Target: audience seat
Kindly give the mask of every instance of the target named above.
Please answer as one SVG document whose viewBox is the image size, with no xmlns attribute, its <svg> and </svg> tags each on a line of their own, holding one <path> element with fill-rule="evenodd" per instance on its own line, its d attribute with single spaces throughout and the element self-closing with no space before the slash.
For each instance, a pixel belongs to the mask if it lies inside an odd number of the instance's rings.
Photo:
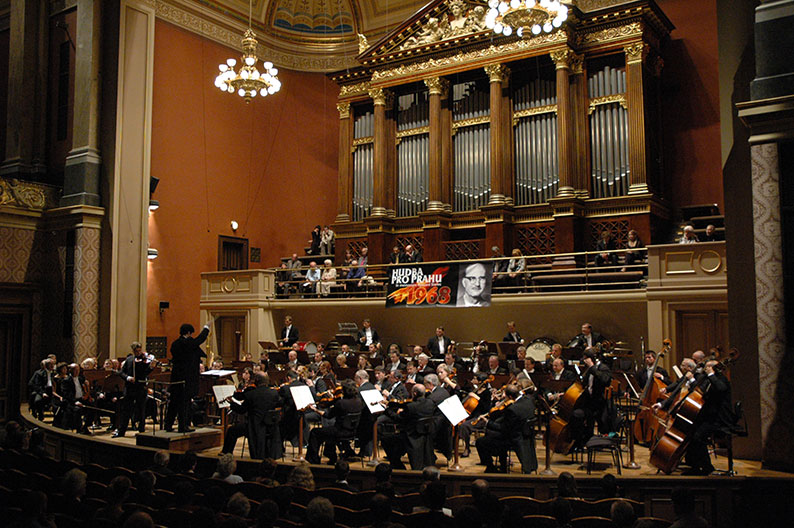
<svg viewBox="0 0 794 528">
<path fill-rule="evenodd" d="M 272 499 L 273 494 L 272 491 L 274 489 L 257 482 L 244 482 L 237 485 L 235 489 L 241 492 L 250 499 L 261 501 L 265 499 Z"/>
<path fill-rule="evenodd" d="M 526 515 L 522 517 L 524 524 L 525 528 L 557 528 L 558 524 L 555 518 L 551 516 L 545 515 Z"/>
<path fill-rule="evenodd" d="M 352 527 L 358 528 L 370 524 L 373 518 L 372 513 L 369 509 L 355 510 L 341 505 L 334 502 L 334 517 L 337 524 L 343 524 Z"/>
<path fill-rule="evenodd" d="M 614 528 L 614 524 L 610 518 L 595 516 L 585 516 L 572 519 L 570 524 L 571 528 Z"/>
<path fill-rule="evenodd" d="M 500 503 L 506 508 L 510 508 L 519 514 L 523 517 L 529 515 L 545 515 L 550 513 L 550 501 L 544 501 L 535 499 L 530 497 L 513 496 L 499 498 Z"/>
</svg>

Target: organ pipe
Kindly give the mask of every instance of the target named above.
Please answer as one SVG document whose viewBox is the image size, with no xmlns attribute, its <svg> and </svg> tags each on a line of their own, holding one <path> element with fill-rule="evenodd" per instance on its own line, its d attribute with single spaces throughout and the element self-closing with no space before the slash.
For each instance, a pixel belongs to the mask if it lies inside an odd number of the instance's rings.
<svg viewBox="0 0 794 528">
<path fill-rule="evenodd" d="M 628 122 L 625 104 L 621 104 L 621 98 L 625 97 L 626 81 L 625 68 L 613 68 L 607 65 L 600 69 L 590 72 L 588 80 L 588 91 L 592 106 L 589 121 L 591 141 L 591 184 L 594 198 L 621 196 L 628 194 L 629 182 L 628 137 Z"/>
</svg>

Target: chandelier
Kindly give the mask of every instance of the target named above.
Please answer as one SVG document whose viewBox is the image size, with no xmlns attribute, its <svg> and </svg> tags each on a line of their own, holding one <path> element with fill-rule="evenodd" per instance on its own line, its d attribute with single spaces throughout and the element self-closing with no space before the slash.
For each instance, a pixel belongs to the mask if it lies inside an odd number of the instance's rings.
<svg viewBox="0 0 794 528">
<path fill-rule="evenodd" d="M 514 31 L 518 37 L 522 37 L 526 31 L 530 31 L 535 36 L 542 32 L 549 33 L 561 26 L 568 16 L 568 7 L 557 0 L 511 0 L 507 1 L 489 0 L 488 4 L 490 8 L 486 16 L 486 27 L 493 29 L 495 33 L 510 36 Z"/>
<path fill-rule="evenodd" d="M 256 52 L 258 42 L 251 27 L 252 0 L 249 0 L 249 13 L 248 28 L 243 36 L 242 43 L 243 52 L 239 71 L 234 71 L 238 61 L 230 57 L 226 62 L 219 65 L 219 73 L 215 79 L 215 86 L 224 92 L 235 93 L 244 98 L 247 103 L 258 94 L 264 97 L 270 94 L 274 94 L 280 90 L 281 84 L 277 77 L 278 71 L 270 61 L 263 62 L 263 71 L 257 69 L 258 58 Z"/>
</svg>

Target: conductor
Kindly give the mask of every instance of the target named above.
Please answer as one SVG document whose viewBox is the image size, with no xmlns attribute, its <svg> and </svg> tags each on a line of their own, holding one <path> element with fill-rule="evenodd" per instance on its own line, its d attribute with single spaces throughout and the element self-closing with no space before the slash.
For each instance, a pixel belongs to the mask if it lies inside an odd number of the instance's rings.
<svg viewBox="0 0 794 528">
<path fill-rule="evenodd" d="M 201 360 L 207 356 L 199 346 L 207 339 L 212 319 L 204 327 L 197 337 L 193 337 L 194 327 L 189 324 L 182 324 L 180 328 L 180 337 L 171 344 L 171 359 L 172 363 L 171 382 L 185 382 L 171 385 L 170 390 L 171 397 L 166 416 L 164 429 L 168 432 L 173 432 L 173 424 L 178 412 L 179 414 L 179 425 L 178 432 L 183 433 L 192 432 L 189 420 L 189 406 L 192 399 L 198 392 L 199 376 L 199 367 Z"/>
</svg>

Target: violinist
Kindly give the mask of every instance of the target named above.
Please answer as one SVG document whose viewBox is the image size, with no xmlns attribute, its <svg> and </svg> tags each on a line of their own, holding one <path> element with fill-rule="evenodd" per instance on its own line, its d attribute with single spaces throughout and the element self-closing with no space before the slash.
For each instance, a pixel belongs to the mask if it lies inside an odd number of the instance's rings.
<svg viewBox="0 0 794 528">
<path fill-rule="evenodd" d="M 406 364 L 402 361 L 398 348 L 391 348 L 396 346 L 391 344 L 389 352 L 389 362 L 385 366 L 386 371 L 405 370 Z"/>
<path fill-rule="evenodd" d="M 472 380 L 472 390 L 467 396 L 477 399 L 477 405 L 471 413 L 468 419 L 458 426 L 458 433 L 463 442 L 464 450 L 460 457 L 466 458 L 470 456 L 470 440 L 471 434 L 475 431 L 481 431 L 485 429 L 485 421 L 474 422 L 477 418 L 486 413 L 491 409 L 491 394 L 489 380 L 488 374 L 478 373 Z"/>
<path fill-rule="evenodd" d="M 446 364 L 439 364 L 436 370 L 440 383 L 442 387 L 446 388 L 450 395 L 454 395 L 457 391 L 459 387 L 455 379 L 452 375 L 449 368 Z"/>
<path fill-rule="evenodd" d="M 268 458 L 277 459 L 281 457 L 283 448 L 278 423 L 266 423 L 268 412 L 278 408 L 282 405 L 282 401 L 276 389 L 269 387 L 269 379 L 267 374 L 259 372 L 254 375 L 253 380 L 245 390 L 238 392 L 230 402 L 233 411 L 248 414 L 248 427 L 247 431 L 249 443 L 250 458 Z M 241 403 L 237 404 L 236 398 L 241 398 Z"/>
<path fill-rule="evenodd" d="M 418 384 L 412 388 L 413 401 L 407 403 L 403 406 L 389 406 L 385 413 L 392 421 L 398 424 L 399 434 L 383 435 L 381 439 L 384 450 L 393 469 L 406 469 L 401 457 L 407 452 L 411 469 L 420 470 L 434 463 L 432 440 L 428 433 L 427 424 L 432 418 L 437 406 L 426 395 L 426 389 L 424 385 Z"/>
<path fill-rule="evenodd" d="M 644 389 L 648 381 L 650 375 L 653 370 L 653 366 L 656 360 L 656 353 L 652 350 L 646 350 L 644 358 L 644 368 L 640 368 L 637 373 L 637 380 L 641 388 Z M 655 377 L 661 380 L 665 385 L 669 385 L 671 382 L 670 378 L 666 370 L 662 366 L 657 366 L 655 374 Z"/>
<path fill-rule="evenodd" d="M 323 353 L 319 351 L 314 353 L 313 360 L 309 365 L 309 368 L 311 371 L 316 373 L 320 371 L 321 364 L 323 363 L 324 359 Z"/>
<path fill-rule="evenodd" d="M 449 460 L 452 453 L 452 430 L 451 425 L 438 407 L 443 401 L 450 397 L 449 391 L 441 385 L 439 378 L 436 374 L 429 374 L 424 376 L 424 381 L 427 397 L 437 406 L 434 415 L 434 448 L 439 451 Z"/>
<path fill-rule="evenodd" d="M 529 473 L 537 469 L 537 462 L 534 443 L 534 434 L 531 430 L 527 431 L 528 423 L 534 418 L 535 412 L 534 398 L 520 390 L 518 385 L 510 384 L 504 390 L 505 400 L 490 411 L 487 415 L 483 415 L 482 419 L 486 424 L 486 434 L 476 441 L 476 446 L 481 464 L 486 466 L 486 472 L 507 472 L 506 460 L 508 449 L 515 449 L 521 463 L 523 473 Z M 493 457 L 498 457 L 500 465 L 498 469 L 493 463 Z M 525 378 L 523 382 L 529 387 L 529 380 Z"/>
<path fill-rule="evenodd" d="M 283 407 L 284 411 L 280 426 L 280 437 L 289 441 L 295 447 L 298 443 L 298 438 L 299 416 L 289 387 L 291 387 L 307 385 L 306 381 L 299 376 L 299 371 L 306 367 L 301 367 L 296 371 L 290 370 L 287 374 L 287 381 L 278 388 L 278 394 L 283 403 Z M 309 424 L 307 419 L 304 419 L 304 438 L 306 438 L 309 431 Z M 316 387 L 313 392 L 316 394 Z M 332 389 L 334 385 L 329 386 Z"/>
<path fill-rule="evenodd" d="M 319 447 L 324 444 L 323 454 L 328 458 L 329 463 L 334 464 L 337 458 L 336 445 L 338 437 L 354 433 L 357 427 L 364 406 L 355 384 L 352 380 L 343 380 L 342 385 L 342 398 L 336 401 L 331 408 L 325 411 L 314 410 L 323 414 L 326 419 L 334 419 L 333 425 L 326 425 L 322 427 L 313 428 L 309 435 L 306 459 L 309 463 L 316 464 L 320 463 Z M 344 453 L 348 455 L 353 453 Z"/>
<path fill-rule="evenodd" d="M 356 368 L 358 370 L 371 370 L 372 366 L 368 359 L 366 354 L 362 354 L 358 356 Z"/>
<path fill-rule="evenodd" d="M 416 383 L 421 384 L 423 383 L 423 376 L 418 372 L 416 362 L 413 360 L 409 360 L 406 367 L 406 381 L 416 384 Z"/>
<path fill-rule="evenodd" d="M 93 407 L 93 396 L 91 392 L 90 385 L 82 373 L 84 367 L 73 362 L 70 366 L 72 380 L 75 386 L 75 408 L 74 425 L 77 431 L 81 434 L 90 434 L 88 427 L 96 418 L 96 412 L 92 409 L 86 407 Z M 91 358 L 87 358 L 82 364 L 91 364 Z"/>
<path fill-rule="evenodd" d="M 389 373 L 389 380 L 388 390 L 384 389 L 382 392 L 385 398 L 392 400 L 403 400 L 409 398 L 409 393 L 405 385 L 403 372 L 398 370 Z"/>
<path fill-rule="evenodd" d="M 141 343 L 135 341 L 130 345 L 133 353 L 125 359 L 121 367 L 120 374 L 125 382 L 125 393 L 121 408 L 121 412 L 117 429 L 111 437 L 115 438 L 124 436 L 130 419 L 134 417 L 138 417 L 138 431 L 142 433 L 145 429 L 145 407 L 147 399 L 147 388 L 146 384 L 148 376 L 156 364 L 153 357 L 143 352 Z"/>
<path fill-rule="evenodd" d="M 247 415 L 236 411 L 232 408 L 229 409 L 229 420 L 230 424 L 226 431 L 223 446 L 220 453 L 233 453 L 237 440 L 248 433 L 248 428 Z M 242 402 L 244 398 L 243 393 L 256 387 L 253 377 L 254 373 L 252 368 L 245 368 L 242 373 L 241 380 L 236 389 L 235 393 L 229 398 Z"/>
</svg>

